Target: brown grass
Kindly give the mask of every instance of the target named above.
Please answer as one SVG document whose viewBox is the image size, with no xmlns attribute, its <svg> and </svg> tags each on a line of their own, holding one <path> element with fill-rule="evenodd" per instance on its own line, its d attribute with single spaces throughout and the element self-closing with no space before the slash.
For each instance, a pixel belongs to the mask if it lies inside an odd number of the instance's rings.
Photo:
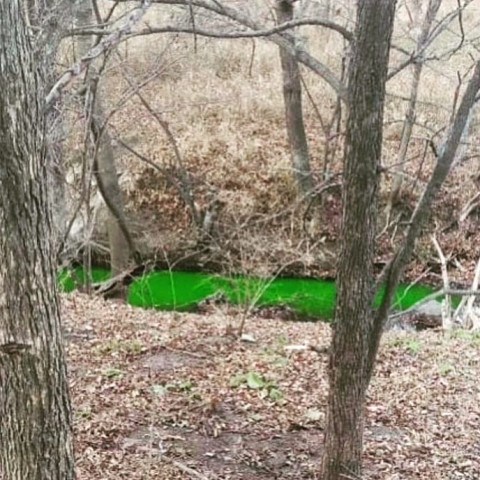
<svg viewBox="0 0 480 480">
<path fill-rule="evenodd" d="M 219 221 L 221 236 L 228 240 L 234 237 L 253 250 L 248 258 L 257 258 L 247 268 L 260 267 L 264 253 L 260 247 L 256 256 L 254 250 L 266 239 L 258 236 L 260 230 L 288 252 L 294 248 L 299 258 L 312 253 L 322 257 L 325 241 L 330 249 L 337 240 L 339 213 L 329 218 L 322 209 L 314 210 L 316 225 L 310 238 L 305 236 L 302 216 L 306 206 L 296 210 L 296 219 L 288 210 L 296 200 L 295 187 L 290 175 L 289 154 L 285 128 L 277 46 L 262 40 L 255 40 L 255 52 L 252 59 L 252 40 L 219 40 L 198 38 L 196 54 L 192 36 L 147 37 L 131 40 L 120 49 L 121 57 L 113 57 L 104 84 L 103 102 L 113 109 L 128 87 L 124 79 L 125 71 L 131 79 L 139 79 L 156 68 L 162 72 L 141 91 L 151 107 L 167 121 L 177 141 L 185 164 L 194 179 L 198 205 L 204 205 L 213 190 L 224 205 Z M 132 209 L 142 208 L 144 213 L 135 215 L 151 219 L 144 227 L 144 233 L 150 228 L 158 248 L 164 248 L 173 231 L 184 232 L 177 237 L 183 243 L 192 235 L 188 215 L 172 188 L 167 187 L 161 176 L 132 156 L 119 150 L 118 164 L 124 173 L 123 184 L 133 202 Z M 465 74 L 471 64 L 470 47 L 466 46 L 450 59 L 431 63 L 424 70 L 417 119 L 407 172 L 416 175 L 426 139 L 438 131 L 435 141 L 439 142 L 451 113 L 454 91 L 458 83 L 457 72 Z M 136 98 L 132 98 L 110 119 L 113 132 L 153 161 L 166 165 L 174 161 L 172 149 L 163 131 Z M 318 178 L 322 170 L 325 138 L 315 108 L 320 111 L 323 122 L 328 122 L 334 108 L 335 98 L 330 88 L 313 74 L 303 69 L 304 78 L 316 107 L 304 96 L 305 119 L 313 168 Z M 397 97 L 409 94 L 410 72 L 408 68 L 389 83 L 385 119 L 384 165 L 392 165 L 395 161 L 406 102 Z M 342 44 L 335 33 L 322 33 L 318 28 L 304 27 L 301 31 L 311 51 L 335 71 L 339 72 Z M 451 213 L 454 217 L 476 189 L 469 176 L 479 162 L 475 156 L 457 168 L 450 179 L 442 202 L 455 203 L 456 207 Z M 404 8 L 400 7 L 394 42 L 405 48 L 412 48 L 412 28 Z M 181 18 L 178 10 L 162 6 L 150 13 L 148 20 L 152 24 L 168 23 L 172 17 Z M 451 25 L 451 32 L 439 37 L 434 47 L 434 52 L 441 52 L 458 40 L 458 22 Z M 474 4 L 465 15 L 465 31 L 472 38 L 478 29 L 474 19 L 480 8 Z M 434 157 L 429 150 L 414 194 L 420 191 L 434 162 Z M 337 13 L 336 20 L 352 28 L 351 13 L 342 6 Z M 264 2 L 249 3 L 249 10 L 257 9 L 264 16 L 267 12 Z M 276 221 L 265 221 L 261 227 L 250 221 L 261 216 L 274 217 Z M 379 253 L 383 257 L 391 247 L 386 236 Z M 385 175 L 382 198 L 386 198 L 391 176 Z M 457 4 L 450 0 L 443 7 L 441 16 Z M 339 207 L 339 197 L 329 195 L 326 200 Z M 341 157 L 331 167 L 334 173 L 341 170 Z M 402 57 L 393 51 L 392 64 Z M 288 258 L 279 253 L 278 265 Z M 476 152 L 472 144 L 467 150 L 468 155 Z M 327 273 L 324 265 L 319 272 Z"/>
</svg>

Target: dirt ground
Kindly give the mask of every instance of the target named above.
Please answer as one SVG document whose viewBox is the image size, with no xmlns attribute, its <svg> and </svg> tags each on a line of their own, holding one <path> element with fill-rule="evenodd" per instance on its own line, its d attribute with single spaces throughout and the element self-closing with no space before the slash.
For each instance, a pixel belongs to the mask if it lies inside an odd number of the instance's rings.
<svg viewBox="0 0 480 480">
<path fill-rule="evenodd" d="M 230 334 L 239 322 L 235 312 L 216 309 L 202 315 L 144 310 L 75 293 L 63 297 L 63 312 L 68 343 L 69 369 L 73 401 L 78 479 L 86 480 L 110 479 L 155 480 L 188 479 L 214 480 L 316 479 L 322 450 L 327 388 L 326 354 L 310 350 L 312 345 L 322 350 L 329 343 L 330 327 L 325 323 L 291 322 L 270 318 L 247 318 L 244 340 L 237 340 Z M 365 435 L 365 479 L 380 480 L 426 479 L 435 480 L 480 478 L 480 384 L 478 380 L 480 361 L 480 336 L 460 330 L 450 333 L 432 330 L 421 332 L 389 332 L 385 336 L 379 357 L 376 374 L 368 395 Z"/>
</svg>

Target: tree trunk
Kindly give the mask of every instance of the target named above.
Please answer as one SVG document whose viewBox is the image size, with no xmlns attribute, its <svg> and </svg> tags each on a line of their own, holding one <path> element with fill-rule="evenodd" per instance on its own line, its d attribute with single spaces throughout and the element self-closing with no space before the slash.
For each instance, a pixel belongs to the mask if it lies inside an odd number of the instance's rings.
<svg viewBox="0 0 480 480">
<path fill-rule="evenodd" d="M 369 340 L 368 335 L 372 327 L 373 319 L 372 305 L 374 296 L 373 271 L 375 246 L 378 188 L 381 156 L 384 103 L 389 54 L 396 0 L 365 0 L 358 3 L 357 20 L 353 56 L 349 70 L 348 96 L 349 112 L 346 135 L 343 187 L 343 215 L 342 236 L 337 274 L 337 294 L 334 329 L 329 368 L 330 387 L 328 401 L 327 423 L 322 468 L 322 480 L 336 480 L 360 477 L 363 436 L 364 407 L 367 384 L 365 377 Z"/>
<path fill-rule="evenodd" d="M 27 27 L 20 0 L 10 0 L 0 2 L 0 103 L 0 410 L 0 474 L 6 480 L 70 480 L 74 477 L 70 405 L 56 284 L 56 257 L 51 199 L 48 191 L 51 157 L 47 155 L 45 124 L 44 91 L 45 67 L 48 63 L 46 49 Z"/>
<path fill-rule="evenodd" d="M 308 148 L 303 118 L 302 103 L 302 91 L 299 66 L 297 60 L 288 52 L 284 48 L 280 47 L 280 54 L 283 78 L 283 92 L 285 108 L 286 125 L 291 153 L 291 162 L 298 189 L 303 194 L 309 193 L 313 188 L 314 184 L 310 167 Z M 279 23 L 289 22 L 293 19 L 293 0 L 277 0 L 276 7 L 277 19 Z"/>
<path fill-rule="evenodd" d="M 423 58 L 428 45 L 429 37 L 432 26 L 442 2 L 442 0 L 430 0 L 428 5 L 426 14 L 421 27 L 421 31 L 417 41 L 416 51 L 415 54 L 422 56 L 414 63 L 410 91 L 410 97 L 403 125 L 401 140 L 396 162 L 398 170 L 394 177 L 386 211 L 386 225 L 388 226 L 390 219 L 392 210 L 400 197 L 403 182 L 406 159 L 415 120 L 416 106 L 421 76 L 424 64 Z M 419 16 L 421 9 L 417 4 L 416 10 L 418 11 L 416 20 L 419 21 Z"/>
<path fill-rule="evenodd" d="M 473 74 L 469 82 L 452 123 L 448 128 L 449 132 L 441 153 L 438 157 L 432 174 L 417 204 L 408 224 L 408 228 L 403 241 L 398 247 L 394 255 L 385 268 L 377 281 L 377 285 L 385 284 L 385 292 L 378 310 L 375 312 L 373 328 L 370 333 L 370 337 L 366 375 L 367 383 L 372 375 L 383 329 L 388 317 L 388 313 L 391 306 L 395 290 L 399 282 L 405 266 L 413 253 L 416 241 L 431 211 L 432 205 L 435 198 L 452 168 L 461 139 L 480 90 L 480 59 L 476 64 Z"/>
<path fill-rule="evenodd" d="M 124 272 L 129 266 L 130 252 L 135 253 L 134 243 L 128 230 L 122 195 L 118 180 L 118 176 L 115 164 L 115 159 L 109 133 L 106 130 L 101 133 L 96 135 L 96 140 L 99 144 L 99 148 L 97 158 L 94 164 L 98 186 L 109 211 L 108 214 L 107 227 L 108 231 L 112 277 L 114 277 Z M 103 124 L 104 115 L 97 97 L 94 108 L 94 117 L 92 120 L 96 126 Z"/>
<path fill-rule="evenodd" d="M 129 265 L 130 253 L 135 254 L 134 244 L 128 229 L 124 206 L 115 163 L 115 157 L 111 143 L 110 135 L 106 129 L 101 130 L 104 122 L 104 115 L 99 91 L 94 98 L 92 121 L 92 133 L 98 145 L 98 152 L 94 166 L 95 174 L 100 191 L 109 211 L 108 214 L 107 227 L 109 240 L 112 277 L 117 276 L 127 269 Z M 94 23 L 91 0 L 82 0 L 76 8 L 76 20 L 79 25 L 86 25 Z M 79 56 L 82 57 L 87 54 L 92 45 L 92 36 L 79 36 L 78 43 Z"/>
</svg>

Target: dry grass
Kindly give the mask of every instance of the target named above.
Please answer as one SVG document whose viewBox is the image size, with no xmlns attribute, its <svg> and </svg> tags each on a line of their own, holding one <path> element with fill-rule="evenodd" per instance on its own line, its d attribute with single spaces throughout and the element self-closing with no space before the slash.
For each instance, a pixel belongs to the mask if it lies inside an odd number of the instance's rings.
<svg viewBox="0 0 480 480">
<path fill-rule="evenodd" d="M 112 58 L 104 86 L 103 102 L 113 109 L 128 87 L 125 76 L 139 80 L 156 68 L 160 74 L 141 91 L 154 110 L 166 120 L 178 143 L 185 165 L 192 174 L 199 207 L 204 206 L 213 191 L 224 205 L 219 220 L 221 235 L 228 239 L 244 236 L 243 244 L 253 249 L 263 241 L 258 235 L 259 229 L 285 247 L 285 252 L 295 249 L 299 258 L 312 253 L 320 257 L 335 244 L 338 231 L 339 197 L 329 195 L 325 200 L 338 208 L 334 217 L 326 216 L 324 210 L 313 211 L 316 221 L 311 238 L 305 237 L 302 213 L 306 208 L 297 210 L 297 219 L 285 213 L 296 200 L 295 186 L 291 178 L 288 145 L 285 131 L 281 79 L 277 47 L 265 41 L 255 39 L 255 50 L 252 58 L 252 40 L 219 40 L 198 38 L 196 54 L 192 36 L 171 36 L 136 38 L 120 49 L 121 56 Z M 163 178 L 131 155 L 118 150 L 118 163 L 123 173 L 123 185 L 132 201 L 132 208 L 143 210 L 135 215 L 144 219 L 143 232 L 161 249 L 176 248 L 170 232 L 179 231 L 178 241 L 183 244 L 193 235 L 189 222 L 189 216 L 174 190 L 167 186 Z M 471 63 L 472 47 L 466 46 L 447 61 L 432 62 L 424 70 L 417 119 L 407 172 L 416 175 L 427 138 L 437 131 L 436 141 L 440 141 L 451 112 L 458 71 L 464 74 Z M 172 149 L 163 131 L 134 96 L 110 119 L 113 132 L 150 159 L 164 166 L 175 162 Z M 320 122 L 328 123 L 336 100 L 330 88 L 313 74 L 303 69 L 304 78 L 315 104 L 304 98 L 305 121 L 310 148 L 312 167 L 318 179 L 322 169 L 326 139 Z M 407 69 L 389 82 L 385 135 L 384 162 L 387 166 L 395 163 L 406 103 L 397 96 L 408 96 L 411 71 Z M 338 74 L 343 46 L 335 33 L 320 33 L 319 28 L 305 27 L 301 31 L 310 50 Z M 464 162 L 453 174 L 446 190 L 447 203 L 455 203 L 457 208 L 448 214 L 455 216 L 477 188 L 469 178 L 479 160 L 475 157 Z M 412 48 L 412 28 L 402 3 L 399 10 L 394 42 L 405 48 Z M 162 6 L 151 12 L 147 22 L 158 25 L 186 16 L 180 10 Z M 459 23 L 452 23 L 451 31 L 439 37 L 433 50 L 440 53 L 458 39 Z M 465 16 L 465 31 L 472 38 L 478 29 L 475 19 L 480 7 L 474 3 Z M 429 151 L 415 193 L 421 188 L 434 162 L 433 155 Z M 351 13 L 345 4 L 338 9 L 336 20 L 352 28 Z M 267 2 L 248 3 L 248 9 L 263 17 L 268 15 Z M 275 221 L 264 222 L 261 227 L 248 220 L 274 216 Z M 252 265 L 244 265 L 246 269 L 261 265 L 263 253 L 261 248 Z M 383 256 L 391 249 L 387 236 L 378 253 Z M 387 194 L 391 178 L 387 174 L 383 184 L 383 199 Z M 457 3 L 450 0 L 443 7 L 440 18 Z M 331 167 L 334 173 L 341 169 L 341 157 Z M 392 52 L 392 64 L 401 60 L 401 54 Z M 279 253 L 278 265 L 289 256 Z M 475 153 L 475 145 L 470 145 L 466 153 Z M 324 264 L 319 270 L 325 275 L 327 268 Z M 211 21 L 199 18 L 199 23 Z"/>
</svg>

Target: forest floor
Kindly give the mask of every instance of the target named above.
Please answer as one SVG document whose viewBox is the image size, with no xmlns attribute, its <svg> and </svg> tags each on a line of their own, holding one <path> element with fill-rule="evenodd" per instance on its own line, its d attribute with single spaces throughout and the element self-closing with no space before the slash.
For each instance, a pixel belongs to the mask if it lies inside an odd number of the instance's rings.
<svg viewBox="0 0 480 480">
<path fill-rule="evenodd" d="M 232 334 L 241 320 L 233 309 L 212 307 L 206 314 L 162 312 L 131 307 L 120 303 L 73 293 L 62 297 L 64 325 L 66 333 L 75 428 L 77 472 L 80 480 L 117 479 L 143 480 L 206 479 L 213 480 L 316 479 L 321 458 L 327 394 L 327 354 L 322 353 L 329 344 L 330 326 L 324 323 L 290 322 L 272 318 L 246 318 L 243 340 L 235 339 Z M 480 335 L 459 330 L 446 333 L 430 330 L 421 332 L 389 332 L 385 335 L 379 355 L 375 376 L 368 394 L 364 453 L 365 479 L 398 480 L 480 479 Z"/>
</svg>

